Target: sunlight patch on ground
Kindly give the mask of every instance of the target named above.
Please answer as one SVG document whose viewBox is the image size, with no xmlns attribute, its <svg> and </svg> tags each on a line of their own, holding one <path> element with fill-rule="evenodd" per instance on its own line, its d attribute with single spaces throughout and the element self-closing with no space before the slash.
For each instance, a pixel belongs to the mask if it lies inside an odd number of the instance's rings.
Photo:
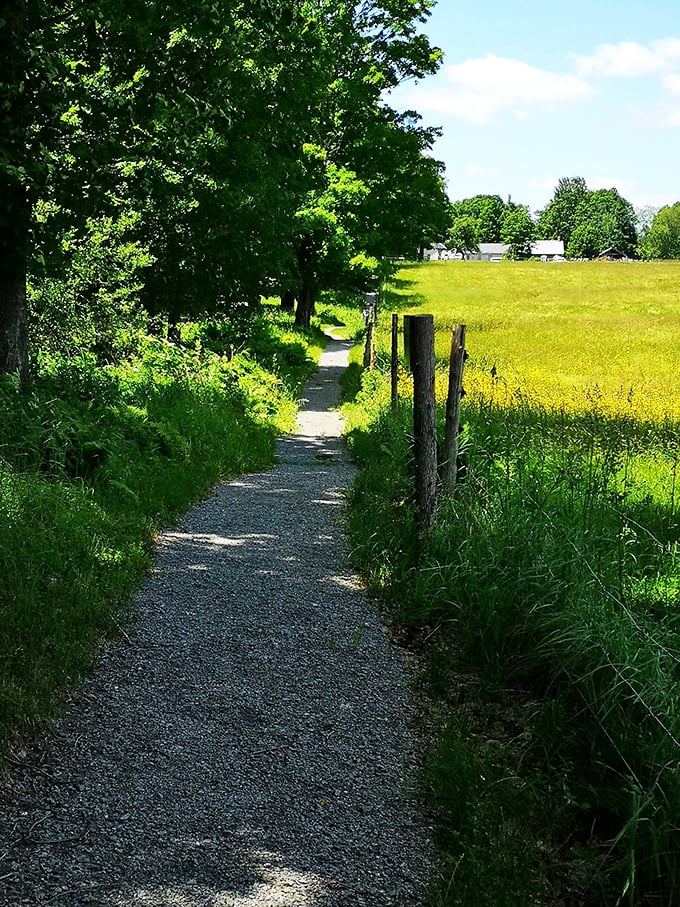
<svg viewBox="0 0 680 907">
<path fill-rule="evenodd" d="M 216 907 L 296 907 L 304 905 L 311 907 L 318 903 L 317 896 L 328 888 L 322 878 L 312 873 L 304 873 L 284 867 L 272 867 L 275 857 L 266 853 L 255 855 L 264 862 L 257 868 L 262 880 L 253 885 L 247 893 L 236 893 L 232 891 L 219 891 L 196 883 L 190 890 L 183 886 L 176 886 L 159 889 L 139 888 L 133 894 L 131 904 L 148 907 L 202 907 L 206 904 Z"/>
<path fill-rule="evenodd" d="M 204 545 L 216 548 L 249 545 L 266 545 L 279 537 L 275 535 L 267 534 L 255 534 L 239 536 L 238 538 L 226 537 L 210 533 L 194 533 L 166 532 L 163 539 L 171 543 L 188 542 L 194 545 Z"/>
<path fill-rule="evenodd" d="M 340 437 L 342 433 L 342 420 L 338 412 L 319 412 L 311 410 L 304 410 L 299 413 L 295 435 L 312 439 L 317 439 L 320 437 Z"/>
<path fill-rule="evenodd" d="M 354 591 L 361 587 L 361 586 L 357 578 L 350 576 L 331 575 L 324 577 L 324 582 L 332 582 L 341 587 Z"/>
</svg>

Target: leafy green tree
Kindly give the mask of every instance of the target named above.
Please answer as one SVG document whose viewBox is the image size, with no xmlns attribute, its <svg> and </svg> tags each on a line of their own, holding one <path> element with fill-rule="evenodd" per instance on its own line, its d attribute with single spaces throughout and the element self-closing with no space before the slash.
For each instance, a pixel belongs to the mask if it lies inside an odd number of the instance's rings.
<svg viewBox="0 0 680 907">
<path fill-rule="evenodd" d="M 477 250 L 479 245 L 478 232 L 478 221 L 472 215 L 459 215 L 454 219 L 448 234 L 448 244 L 458 251 L 465 255 L 470 252 Z"/>
<path fill-rule="evenodd" d="M 630 203 L 620 195 L 615 188 L 591 191 L 584 202 L 582 217 L 588 222 L 595 224 L 599 234 L 600 253 L 609 248 L 615 249 L 630 257 L 636 254 L 637 242 L 636 221 L 634 209 Z"/>
<path fill-rule="evenodd" d="M 571 258 L 584 258 L 589 259 L 597 257 L 602 250 L 602 246 L 600 233 L 596 225 L 592 223 L 580 223 L 572 232 L 569 245 L 566 250 L 567 256 Z"/>
<path fill-rule="evenodd" d="M 265 280 L 282 267 L 281 236 L 290 233 L 300 195 L 299 160 L 313 95 L 317 42 L 295 0 L 276 4 L 210 2 L 150 4 L 140 0 L 79 4 L 12 1 L 7 17 L 0 17 L 3 47 L 13 48 L 0 88 L 4 120 L 0 148 L 6 218 L 0 229 L 4 249 L 0 318 L 0 370 L 26 370 L 25 290 L 26 266 L 31 266 L 39 313 L 42 285 L 48 297 L 56 300 L 55 282 L 67 282 L 83 271 L 88 248 L 101 265 L 102 236 L 112 262 L 123 249 L 133 250 L 140 278 L 129 283 L 148 310 L 173 316 L 256 303 Z M 77 281 L 78 311 L 97 318 L 102 296 L 98 282 Z M 91 226 L 104 217 L 125 229 L 98 231 Z M 29 213 L 40 197 L 39 215 L 33 219 L 29 246 Z M 58 314 L 50 304 L 41 309 Z"/>
<path fill-rule="evenodd" d="M 128 241 L 136 225 L 124 216 L 116 220 L 110 217 L 102 217 L 88 221 L 85 231 L 73 231 L 62 240 L 70 245 L 67 271 L 61 273 L 59 278 L 46 276 L 30 278 L 28 298 L 29 322 L 32 328 L 32 345 L 42 353 L 75 356 L 85 350 L 91 351 L 103 362 L 115 364 L 122 350 L 131 349 L 146 327 L 146 319 L 139 303 L 139 291 L 143 283 L 145 271 L 153 265 L 153 259 L 140 243 Z"/>
<path fill-rule="evenodd" d="M 537 230 L 539 237 L 547 239 L 563 239 L 568 257 L 595 257 L 611 247 L 627 256 L 632 256 L 636 253 L 637 240 L 635 212 L 631 204 L 614 189 L 590 191 L 582 177 L 560 179 L 553 198 L 540 215 Z"/>
<path fill-rule="evenodd" d="M 477 243 L 501 242 L 502 227 L 506 214 L 506 205 L 498 195 L 479 195 L 471 198 L 455 202 L 451 206 L 451 219 L 454 223 L 459 217 L 470 217 L 476 222 Z"/>
<path fill-rule="evenodd" d="M 332 253 L 336 283 L 358 273 L 350 263 L 362 255 L 372 257 L 412 253 L 435 235 L 445 232 L 448 214 L 441 165 L 427 156 L 436 132 L 419 128 L 416 116 L 400 116 L 384 104 L 384 93 L 404 79 L 436 71 L 442 55 L 417 31 L 433 4 L 428 0 L 367 0 L 359 4 L 338 4 L 329 0 L 316 0 L 305 5 L 307 12 L 316 11 L 325 83 L 318 84 L 314 107 L 316 115 L 309 123 L 309 144 L 324 150 L 326 166 L 352 175 L 368 192 L 334 195 L 333 217 L 340 231 L 338 242 L 345 242 L 347 217 L 342 213 L 342 205 L 347 202 L 352 226 L 351 244 L 346 246 L 346 268 L 338 270 L 337 243 L 330 242 L 326 231 L 306 231 L 294 237 L 291 274 L 297 277 L 297 324 L 306 325 L 313 310 L 315 292 L 324 285 L 322 277 L 333 270 L 323 265 L 323 258 Z M 315 168 L 306 168 L 307 187 L 300 210 L 303 214 L 318 209 L 309 194 L 325 195 L 329 180 L 319 179 Z M 312 268 L 315 280 L 303 278 Z M 283 289 L 291 291 L 287 281 Z"/>
<path fill-rule="evenodd" d="M 581 222 L 581 207 L 589 192 L 585 181 L 582 177 L 560 178 L 554 193 L 553 198 L 540 214 L 537 229 L 538 237 L 544 239 L 561 239 L 567 249 L 573 232 Z"/>
<path fill-rule="evenodd" d="M 304 90 L 308 77 L 298 65 L 283 66 L 288 54 L 312 71 L 312 39 L 302 36 L 304 21 L 290 0 L 273 11 L 269 4 L 222 3 L 166 4 L 163 10 L 137 1 L 139 15 L 106 15 L 105 24 L 96 23 L 96 41 L 90 43 L 91 62 L 79 72 L 86 96 L 93 78 L 107 81 L 97 90 L 111 124 L 108 152 L 100 171 L 112 176 L 109 200 L 141 214 L 136 238 L 146 243 L 155 263 L 142 286 L 142 299 L 149 311 L 167 314 L 174 319 L 206 310 L 215 311 L 257 302 L 264 281 L 278 265 L 282 231 L 292 222 L 297 200 L 294 182 L 304 132 L 299 119 L 311 92 Z M 90 136 L 108 134 L 98 119 L 82 123 L 90 145 Z M 106 110 L 122 96 L 126 101 L 120 109 Z"/>
<path fill-rule="evenodd" d="M 438 130 L 422 128 L 415 113 L 399 114 L 389 108 L 377 107 L 370 120 L 364 124 L 364 135 L 356 137 L 351 150 L 352 167 L 370 190 L 364 199 L 359 224 L 360 242 L 369 255 L 376 257 L 412 256 L 417 250 L 443 237 L 448 229 L 448 202 L 443 179 L 443 165 L 429 155 Z"/>
<path fill-rule="evenodd" d="M 329 162 L 325 151 L 317 146 L 305 147 L 310 169 L 318 170 L 317 184 L 308 194 L 306 202 L 296 213 L 297 235 L 296 239 L 297 291 L 296 325 L 308 328 L 313 312 L 317 292 L 350 268 L 352 259 L 359 253 L 353 238 L 362 200 L 368 193 L 367 186 L 351 171 Z"/>
<path fill-rule="evenodd" d="M 526 207 L 519 205 L 514 205 L 506 213 L 501 230 L 501 240 L 509 245 L 507 257 L 517 261 L 529 258 L 531 254 L 531 245 L 535 232 L 535 225 Z"/>
<path fill-rule="evenodd" d="M 119 321 L 136 317 L 141 303 L 149 314 L 176 319 L 202 312 L 231 314 L 254 310 L 264 289 L 296 279 L 298 295 L 311 299 L 323 283 L 365 274 L 371 256 L 415 245 L 440 230 L 446 201 L 440 165 L 427 156 L 433 135 L 385 108 L 383 94 L 402 80 L 436 70 L 441 56 L 418 31 L 432 5 L 431 0 L 367 0 L 355 5 L 331 0 L 199 0 L 151 4 L 144 0 L 97 0 L 83 5 L 64 0 L 8 0 L 0 17 L 0 39 L 8 50 L 0 78 L 0 193 L 0 371 L 26 372 L 26 271 L 31 272 L 31 316 L 44 322 L 33 330 L 36 339 L 50 337 L 48 319 L 72 333 L 70 343 L 85 338 L 109 357 Z M 321 149 L 323 162 L 309 160 L 307 147 Z M 375 166 L 374 144 L 384 152 L 382 166 Z"/>
<path fill-rule="evenodd" d="M 582 201 L 578 209 L 577 226 L 573 232 L 566 250 L 569 257 L 596 257 L 608 249 L 613 249 L 627 256 L 635 255 L 637 244 L 637 234 L 635 228 L 635 216 L 632 205 L 620 196 L 616 189 L 589 191 Z"/>
<path fill-rule="evenodd" d="M 645 259 L 680 259 L 680 202 L 676 202 L 673 206 L 663 206 L 656 214 L 648 227 L 644 232 L 640 240 L 640 254 Z"/>
</svg>

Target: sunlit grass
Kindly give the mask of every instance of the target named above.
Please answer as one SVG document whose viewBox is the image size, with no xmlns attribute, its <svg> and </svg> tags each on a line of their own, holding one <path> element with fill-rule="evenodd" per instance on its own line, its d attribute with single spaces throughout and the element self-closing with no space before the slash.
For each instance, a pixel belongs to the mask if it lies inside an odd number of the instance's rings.
<svg viewBox="0 0 680 907">
<path fill-rule="evenodd" d="M 497 907 L 502 904 L 621 904 L 676 903 L 680 886 L 678 653 L 680 649 L 680 512 L 678 505 L 680 398 L 673 379 L 680 359 L 678 265 L 596 263 L 562 265 L 446 262 L 404 267 L 381 306 L 379 371 L 365 374 L 356 400 L 345 407 L 349 442 L 362 470 L 352 494 L 350 527 L 356 561 L 407 637 L 418 640 L 437 739 L 424 782 L 438 810 L 442 868 L 430 902 L 437 907 Z M 388 361 L 390 313 L 434 313 L 437 330 L 438 435 L 441 442 L 451 326 L 462 321 L 468 328 L 461 439 L 463 472 L 454 495 L 441 497 L 434 527 L 427 538 L 413 543 L 412 379 L 401 369 L 399 418 L 390 418 Z"/>
<path fill-rule="evenodd" d="M 680 418 L 680 396 L 675 378 L 680 368 L 680 263 L 589 262 L 556 264 L 505 262 L 434 262 L 404 267 L 399 273 L 382 311 L 382 350 L 388 350 L 387 320 L 391 311 L 434 314 L 437 333 L 436 354 L 441 361 L 448 359 L 451 327 L 458 323 L 468 324 L 467 345 L 470 356 L 466 369 L 466 389 L 486 396 L 503 386 L 510 402 L 519 393 L 544 406 L 586 411 L 595 404 L 602 412 L 654 421 Z"/>
</svg>

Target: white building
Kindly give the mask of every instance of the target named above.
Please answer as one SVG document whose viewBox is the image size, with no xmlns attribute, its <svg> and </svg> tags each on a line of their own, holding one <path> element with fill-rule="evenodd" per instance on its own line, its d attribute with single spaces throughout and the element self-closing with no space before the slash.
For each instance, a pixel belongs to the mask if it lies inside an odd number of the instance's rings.
<svg viewBox="0 0 680 907">
<path fill-rule="evenodd" d="M 543 261 L 556 261 L 564 260 L 564 244 L 562 240 L 538 240 L 531 243 L 531 258 Z M 501 261 L 509 249 L 509 245 L 504 243 L 480 243 L 478 251 L 468 253 L 468 260 L 493 261 Z"/>
</svg>

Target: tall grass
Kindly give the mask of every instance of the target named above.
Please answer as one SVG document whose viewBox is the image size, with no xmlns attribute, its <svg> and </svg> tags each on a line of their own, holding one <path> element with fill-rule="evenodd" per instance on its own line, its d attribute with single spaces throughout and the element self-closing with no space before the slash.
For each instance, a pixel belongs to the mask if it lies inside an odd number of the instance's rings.
<svg viewBox="0 0 680 907">
<path fill-rule="evenodd" d="M 179 343 L 147 337 L 133 356 L 115 366 L 99 367 L 87 354 L 78 359 L 43 358 L 30 390 L 24 394 L 7 378 L 0 388 L 0 756 L 53 712 L 61 696 L 92 663 L 103 640 L 133 619 L 130 609 L 132 592 L 146 570 L 155 534 L 219 479 L 272 464 L 275 434 L 291 429 L 296 417 L 296 393 L 322 345 L 319 334 L 306 336 L 293 332 L 289 320 L 276 313 L 249 323 L 247 336 L 235 336 L 230 325 L 218 322 L 182 325 Z"/>
<path fill-rule="evenodd" d="M 666 417 L 680 419 L 680 405 L 673 378 L 680 368 L 680 310 L 676 301 L 680 267 L 677 262 L 590 262 L 547 265 L 539 262 L 429 262 L 426 266 L 410 265 L 399 272 L 382 309 L 385 314 L 407 308 L 412 313 L 424 311 L 434 314 L 437 331 L 437 354 L 442 364 L 449 355 L 451 325 L 462 322 L 468 325 L 467 391 L 487 392 L 491 384 L 489 372 L 493 369 L 509 396 L 529 396 L 541 405 L 587 410 L 594 403 L 604 412 L 660 422 Z M 385 352 L 389 343 L 388 334 L 383 334 Z"/>
<path fill-rule="evenodd" d="M 437 522 L 418 561 L 413 548 L 411 425 L 408 399 L 397 421 L 387 417 L 387 377 L 372 375 L 347 413 L 350 443 L 363 468 L 352 496 L 351 530 L 358 562 L 391 611 L 426 656 L 425 678 L 437 733 L 426 779 L 441 813 L 442 875 L 433 904 L 612 904 L 675 903 L 680 893 L 680 715 L 679 518 L 677 501 L 678 423 L 604 412 L 600 405 L 574 407 L 569 397 L 546 406 L 530 394 L 508 396 L 498 381 L 464 399 L 462 446 L 466 470 L 453 498 L 441 501 Z M 534 336 L 526 352 L 538 360 L 541 339 Z M 472 302 L 460 319 L 474 324 L 477 313 Z"/>
</svg>

